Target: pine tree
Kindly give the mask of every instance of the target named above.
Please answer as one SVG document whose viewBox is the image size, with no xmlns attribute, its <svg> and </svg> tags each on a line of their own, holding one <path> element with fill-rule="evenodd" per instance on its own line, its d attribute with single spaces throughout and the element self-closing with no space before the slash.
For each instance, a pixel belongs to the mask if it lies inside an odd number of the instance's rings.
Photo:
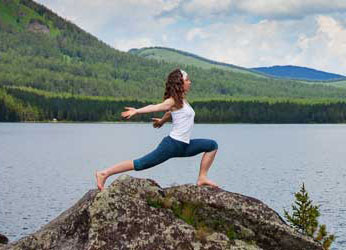
<svg viewBox="0 0 346 250">
<path fill-rule="evenodd" d="M 291 216 L 288 211 L 284 210 L 284 215 L 292 227 L 293 227 L 299 232 L 303 234 L 311 237 L 315 240 L 321 243 L 324 250 L 329 250 L 331 245 L 335 239 L 335 236 L 331 234 L 329 236 L 326 228 L 326 224 L 319 225 L 318 220 L 319 215 L 320 217 L 319 206 L 313 205 L 308 193 L 305 188 L 304 182 L 299 192 L 295 193 L 295 205 L 292 205 L 293 212 Z"/>
</svg>

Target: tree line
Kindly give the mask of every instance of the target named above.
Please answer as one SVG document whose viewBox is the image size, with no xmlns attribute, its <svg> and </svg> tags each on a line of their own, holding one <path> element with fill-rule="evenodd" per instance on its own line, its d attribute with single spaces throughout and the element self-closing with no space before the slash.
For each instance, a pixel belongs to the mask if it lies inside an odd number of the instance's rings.
<svg viewBox="0 0 346 250">
<path fill-rule="evenodd" d="M 346 100 L 336 99 L 303 99 L 281 98 L 262 98 L 245 97 L 239 98 L 191 99 L 189 101 L 196 113 L 195 123 L 346 123 Z M 0 121 L 6 122 L 27 121 L 51 121 L 56 118 L 59 121 L 124 121 L 120 115 L 126 106 L 138 108 L 151 104 L 160 102 L 160 99 L 155 99 L 144 101 L 127 98 L 99 97 L 75 95 L 68 93 L 52 93 L 45 91 L 24 87 L 8 87 L 4 88 L 0 88 Z M 133 117 L 130 121 L 137 121 L 150 122 L 152 117 L 159 117 L 163 115 L 163 111 L 152 114 L 144 114 Z"/>
</svg>

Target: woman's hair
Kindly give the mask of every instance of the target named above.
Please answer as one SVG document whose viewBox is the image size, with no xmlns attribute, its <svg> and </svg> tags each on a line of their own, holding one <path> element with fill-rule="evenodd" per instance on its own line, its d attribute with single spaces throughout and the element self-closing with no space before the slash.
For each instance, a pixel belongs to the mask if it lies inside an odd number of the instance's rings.
<svg viewBox="0 0 346 250">
<path fill-rule="evenodd" d="M 164 96 L 164 100 L 169 99 L 167 98 L 173 97 L 175 102 L 175 106 L 178 108 L 182 108 L 183 104 L 184 85 L 183 76 L 183 75 L 180 69 L 174 69 L 168 76 L 166 82 L 166 86 Z"/>
</svg>

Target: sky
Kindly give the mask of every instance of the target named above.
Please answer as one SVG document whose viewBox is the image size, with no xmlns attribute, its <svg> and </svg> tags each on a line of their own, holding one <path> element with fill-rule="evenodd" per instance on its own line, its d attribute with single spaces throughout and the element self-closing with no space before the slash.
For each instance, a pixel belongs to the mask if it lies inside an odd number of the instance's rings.
<svg viewBox="0 0 346 250">
<path fill-rule="evenodd" d="M 122 51 L 127 51 L 132 48 L 138 48 L 156 46 L 168 47 L 192 53 L 213 60 L 249 68 L 256 67 L 264 67 L 276 65 L 293 65 L 307 67 L 338 74 L 346 75 L 346 0 L 207 0 L 34 0 L 47 7 L 60 16 L 72 22 L 111 46 Z"/>
</svg>

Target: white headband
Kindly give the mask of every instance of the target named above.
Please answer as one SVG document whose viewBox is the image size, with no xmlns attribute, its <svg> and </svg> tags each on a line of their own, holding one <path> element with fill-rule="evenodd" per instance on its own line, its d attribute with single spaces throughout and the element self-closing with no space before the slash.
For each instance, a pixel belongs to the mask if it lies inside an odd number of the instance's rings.
<svg viewBox="0 0 346 250">
<path fill-rule="evenodd" d="M 180 69 L 180 71 L 183 76 L 183 80 L 186 80 L 188 75 L 186 72 Z"/>
</svg>

